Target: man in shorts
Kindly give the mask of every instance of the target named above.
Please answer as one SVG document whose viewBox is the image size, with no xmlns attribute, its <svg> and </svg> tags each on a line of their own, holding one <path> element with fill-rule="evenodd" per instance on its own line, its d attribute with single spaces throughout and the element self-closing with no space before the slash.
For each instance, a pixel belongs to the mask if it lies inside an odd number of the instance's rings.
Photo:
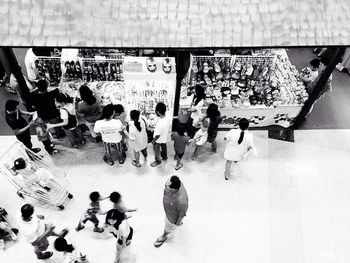
<svg viewBox="0 0 350 263">
<path fill-rule="evenodd" d="M 187 192 L 184 186 L 180 180 L 177 176 L 172 176 L 166 183 L 165 185 L 163 199 L 163 206 L 166 214 L 165 219 L 165 226 L 163 234 L 154 242 L 154 247 L 160 247 L 167 239 L 168 235 L 174 232 L 177 227 L 183 224 L 182 221 L 188 209 L 188 197 Z"/>
</svg>

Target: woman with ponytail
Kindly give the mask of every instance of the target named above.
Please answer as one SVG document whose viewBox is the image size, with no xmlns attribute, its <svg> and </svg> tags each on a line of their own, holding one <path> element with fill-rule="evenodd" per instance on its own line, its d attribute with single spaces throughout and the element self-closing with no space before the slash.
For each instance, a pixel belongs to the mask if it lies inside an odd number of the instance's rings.
<svg viewBox="0 0 350 263">
<path fill-rule="evenodd" d="M 140 160 L 140 151 L 146 159 L 147 155 L 147 147 L 148 143 L 147 130 L 147 126 L 146 121 L 142 118 L 140 118 L 140 111 L 136 110 L 132 110 L 130 113 L 130 118 L 131 120 L 129 124 L 129 143 L 134 152 L 134 159 L 132 162 L 133 165 L 137 167 L 141 167 Z"/>
<path fill-rule="evenodd" d="M 226 181 L 229 178 L 232 166 L 232 164 L 237 162 L 243 160 L 246 155 L 249 151 L 253 150 L 254 147 L 253 136 L 252 134 L 246 131 L 249 126 L 249 121 L 243 117 L 239 122 L 239 129 L 233 129 L 228 132 L 224 139 L 228 141 L 225 148 L 224 157 L 226 159 L 225 178 Z"/>
<path fill-rule="evenodd" d="M 67 136 L 72 147 L 77 148 L 77 143 L 85 144 L 85 140 L 84 140 L 80 129 L 78 126 L 78 124 L 75 111 L 75 107 L 73 99 L 69 95 L 62 93 L 56 94 L 55 101 L 56 106 L 59 110 L 62 122 L 55 124 L 47 124 L 47 128 L 50 129 L 58 127 L 63 127 Z"/>
<path fill-rule="evenodd" d="M 57 251 L 62 252 L 63 252 L 64 256 L 64 263 L 76 263 L 83 262 L 88 263 L 88 261 L 86 259 L 86 255 L 84 255 L 76 250 L 76 249 L 72 244 L 68 244 L 67 240 L 64 238 L 60 237 L 56 239 L 54 243 L 54 247 Z"/>
</svg>

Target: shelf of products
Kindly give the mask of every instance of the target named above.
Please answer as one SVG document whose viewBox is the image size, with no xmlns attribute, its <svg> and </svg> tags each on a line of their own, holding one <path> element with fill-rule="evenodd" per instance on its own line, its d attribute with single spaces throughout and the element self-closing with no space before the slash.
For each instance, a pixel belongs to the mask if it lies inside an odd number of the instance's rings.
<svg viewBox="0 0 350 263">
<path fill-rule="evenodd" d="M 61 80 L 62 73 L 61 68 L 61 58 L 59 57 L 51 57 L 39 56 L 37 60 L 35 62 L 35 66 L 38 72 L 39 77 L 48 79 L 50 82 L 50 86 L 58 86 Z"/>
<path fill-rule="evenodd" d="M 233 113 L 235 109 L 243 109 L 248 111 L 253 109 L 262 111 L 271 109 L 273 113 L 277 107 L 297 107 L 298 112 L 308 98 L 304 85 L 297 77 L 299 73 L 291 63 L 284 49 L 274 50 L 258 51 L 254 53 L 259 55 L 211 56 L 191 56 L 191 66 L 187 75 L 183 80 L 182 83 L 180 108 L 188 108 L 192 100 L 189 97 L 193 92 L 194 87 L 198 84 L 204 87 L 206 96 L 206 105 L 213 103 L 218 104 L 222 111 L 229 113 Z M 292 123 L 292 118 L 295 113 L 293 110 L 289 119 L 284 123 L 275 122 L 271 123 L 287 127 Z M 254 121 L 253 124 L 260 125 Z"/>
</svg>

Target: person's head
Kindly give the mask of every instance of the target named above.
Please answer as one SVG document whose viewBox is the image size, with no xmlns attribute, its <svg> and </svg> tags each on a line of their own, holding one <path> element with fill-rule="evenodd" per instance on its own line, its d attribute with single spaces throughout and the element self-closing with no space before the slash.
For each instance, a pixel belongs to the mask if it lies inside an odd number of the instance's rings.
<svg viewBox="0 0 350 263">
<path fill-rule="evenodd" d="M 66 104 L 73 103 L 73 99 L 68 95 L 63 93 L 58 93 L 55 98 L 55 104 L 58 109 L 59 109 L 65 106 Z"/>
<path fill-rule="evenodd" d="M 66 240 L 64 238 L 60 237 L 56 239 L 54 243 L 54 247 L 57 251 L 64 252 L 73 252 L 74 248 L 71 244 L 68 244 Z"/>
<path fill-rule="evenodd" d="M 160 102 L 158 103 L 157 104 L 155 109 L 157 116 L 164 116 L 166 112 L 166 105 L 164 103 Z"/>
<path fill-rule="evenodd" d="M 7 101 L 5 105 L 5 110 L 10 113 L 15 112 L 16 112 L 18 108 L 19 102 L 15 100 L 7 100 Z"/>
<path fill-rule="evenodd" d="M 205 99 L 205 93 L 204 88 L 200 85 L 196 85 L 195 88 L 195 105 L 197 105 L 200 101 Z"/>
<path fill-rule="evenodd" d="M 169 191 L 174 192 L 178 191 L 179 190 L 181 186 L 181 182 L 179 178 L 180 177 L 178 177 L 174 175 L 175 176 L 171 176 L 166 183 L 166 187 Z"/>
<path fill-rule="evenodd" d="M 124 108 L 121 104 L 118 104 L 114 105 L 115 116 L 117 117 L 122 115 L 124 112 Z"/>
<path fill-rule="evenodd" d="M 184 125 L 181 125 L 179 124 L 176 131 L 177 131 L 177 132 L 180 136 L 184 136 L 185 132 L 185 128 Z"/>
<path fill-rule="evenodd" d="M 48 88 L 48 82 L 47 84 L 46 80 L 42 79 L 37 82 L 37 87 L 39 92 L 46 92 Z"/>
<path fill-rule="evenodd" d="M 322 57 L 320 60 L 320 64 L 319 68 L 320 70 L 324 70 L 328 65 L 329 63 L 329 59 L 326 57 Z"/>
<path fill-rule="evenodd" d="M 25 169 L 27 165 L 24 159 L 22 158 L 18 158 L 14 161 L 14 165 L 12 169 L 12 170 L 16 171 L 20 170 Z"/>
<path fill-rule="evenodd" d="M 113 118 L 114 112 L 114 105 L 110 104 L 106 105 L 102 110 L 102 117 L 105 119 L 109 119 Z"/>
<path fill-rule="evenodd" d="M 85 85 L 82 85 L 79 89 L 79 91 L 81 99 L 89 105 L 91 105 L 95 103 L 96 101 L 96 99 L 93 94 L 89 87 Z"/>
<path fill-rule="evenodd" d="M 121 199 L 121 194 L 120 196 L 119 192 L 112 192 L 110 195 L 110 201 L 114 203 L 118 203 Z"/>
<path fill-rule="evenodd" d="M 204 132 L 208 130 L 209 126 L 209 120 L 208 118 L 204 118 L 201 123 L 201 130 Z"/>
<path fill-rule="evenodd" d="M 314 71 L 318 70 L 318 69 L 320 65 L 320 60 L 318 59 L 312 59 L 309 64 L 310 64 L 312 70 Z"/>
<path fill-rule="evenodd" d="M 29 204 L 26 204 L 21 207 L 21 214 L 23 221 L 30 222 L 34 213 L 34 208 L 33 206 Z"/>
<path fill-rule="evenodd" d="M 89 196 L 91 201 L 93 202 L 97 202 L 100 198 L 100 196 L 99 192 L 95 191 L 89 194 L 91 195 Z"/>
<path fill-rule="evenodd" d="M 238 144 L 241 144 L 244 138 L 244 132 L 249 126 L 249 122 L 246 118 L 242 118 L 241 120 L 240 118 L 239 125 L 240 130 L 241 128 L 241 132 L 238 142 Z"/>
<path fill-rule="evenodd" d="M 208 107 L 206 112 L 207 116 L 209 119 L 214 121 L 220 114 L 220 112 L 219 112 L 217 104 L 213 103 L 211 103 Z"/>
<path fill-rule="evenodd" d="M 118 227 L 125 218 L 126 218 L 125 213 L 122 213 L 120 212 L 116 209 L 112 209 L 108 211 L 106 217 L 106 223 L 113 226 Z"/>
<path fill-rule="evenodd" d="M 142 130 L 141 125 L 139 119 L 140 115 L 140 111 L 136 110 L 132 110 L 130 113 L 130 118 L 133 122 L 134 120 L 134 124 L 138 131 L 140 132 Z"/>
</svg>

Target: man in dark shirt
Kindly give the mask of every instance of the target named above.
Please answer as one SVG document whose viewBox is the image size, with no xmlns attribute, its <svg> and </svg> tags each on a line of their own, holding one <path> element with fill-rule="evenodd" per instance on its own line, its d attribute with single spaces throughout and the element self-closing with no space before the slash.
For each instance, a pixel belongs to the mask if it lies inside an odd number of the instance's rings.
<svg viewBox="0 0 350 263">
<path fill-rule="evenodd" d="M 37 84 L 38 92 L 32 95 L 32 103 L 40 118 L 46 123 L 54 124 L 61 122 L 59 110 L 57 108 L 55 104 L 55 96 L 60 92 L 57 88 L 51 91 L 47 91 L 48 89 L 48 85 L 46 81 L 42 79 L 43 80 L 39 80 Z M 56 137 L 61 138 L 65 135 L 61 128 L 54 128 Z"/>
<path fill-rule="evenodd" d="M 36 153 L 40 151 L 40 148 L 33 148 L 31 141 L 30 128 L 34 123 L 33 121 L 28 122 L 23 118 L 22 114 L 33 116 L 34 113 L 31 113 L 26 111 L 20 110 L 18 106 L 20 102 L 13 100 L 8 100 L 5 105 L 6 115 L 6 122 L 11 128 L 14 132 L 18 140 L 23 143 L 26 147 Z"/>
</svg>

